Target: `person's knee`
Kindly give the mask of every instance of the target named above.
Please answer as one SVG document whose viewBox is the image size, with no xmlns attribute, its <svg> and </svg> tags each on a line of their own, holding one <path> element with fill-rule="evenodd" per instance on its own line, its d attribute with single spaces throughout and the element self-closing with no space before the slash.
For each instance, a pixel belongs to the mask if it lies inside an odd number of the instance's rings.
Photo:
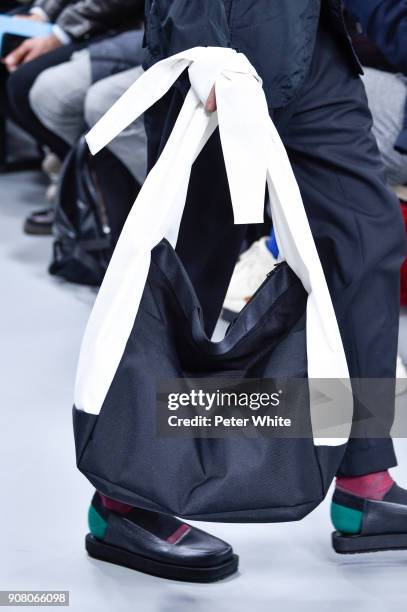
<svg viewBox="0 0 407 612">
<path fill-rule="evenodd" d="M 52 69 L 48 69 L 39 74 L 29 92 L 29 100 L 31 108 L 40 121 L 46 124 L 64 113 L 63 102 L 55 89 L 55 82 Z"/>
<path fill-rule="evenodd" d="M 37 117 L 41 120 L 43 114 L 49 114 L 52 110 L 53 102 L 54 98 L 50 89 L 52 82 L 47 73 L 49 71 L 44 71 L 38 76 L 29 92 L 29 100 L 31 108 Z"/>
<path fill-rule="evenodd" d="M 106 97 L 104 94 L 103 80 L 92 86 L 87 93 L 84 105 L 84 115 L 87 126 L 93 127 L 109 108 L 110 102 L 106 103 Z"/>
</svg>

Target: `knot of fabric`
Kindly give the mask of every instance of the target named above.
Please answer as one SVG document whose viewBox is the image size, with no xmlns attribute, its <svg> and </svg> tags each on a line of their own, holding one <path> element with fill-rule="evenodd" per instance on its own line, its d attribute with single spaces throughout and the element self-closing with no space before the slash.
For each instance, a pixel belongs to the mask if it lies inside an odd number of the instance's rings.
<svg viewBox="0 0 407 612">
<path fill-rule="evenodd" d="M 248 60 L 245 55 L 229 48 L 211 47 L 198 47 L 192 50 L 190 57 L 193 60 L 188 70 L 191 86 L 194 91 L 202 103 L 205 104 L 212 88 L 221 74 L 227 77 L 235 73 L 243 74 L 256 79 L 261 85 L 262 81 L 254 68 Z"/>
</svg>

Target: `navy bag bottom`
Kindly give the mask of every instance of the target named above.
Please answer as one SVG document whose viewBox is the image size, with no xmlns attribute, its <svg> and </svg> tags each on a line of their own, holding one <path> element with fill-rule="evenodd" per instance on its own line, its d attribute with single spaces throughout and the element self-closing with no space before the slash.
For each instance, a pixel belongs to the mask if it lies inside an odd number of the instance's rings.
<svg viewBox="0 0 407 612">
<path fill-rule="evenodd" d="M 313 510 L 323 499 L 343 457 L 345 446 L 321 447 L 313 446 L 308 393 L 300 394 L 295 400 L 308 419 L 310 435 L 301 439 L 257 437 L 209 438 L 158 437 L 156 433 L 156 384 L 159 379 L 198 378 L 236 374 L 248 378 L 307 378 L 305 315 L 307 294 L 296 276 L 285 263 L 276 268 L 231 326 L 222 342 L 213 343 L 206 336 L 201 308 L 187 274 L 174 250 L 163 240 L 153 251 L 147 283 L 135 322 L 117 371 L 99 416 L 73 409 L 77 462 L 78 467 L 95 487 L 105 495 L 131 505 L 188 519 L 221 522 L 279 522 L 299 520 Z"/>
</svg>

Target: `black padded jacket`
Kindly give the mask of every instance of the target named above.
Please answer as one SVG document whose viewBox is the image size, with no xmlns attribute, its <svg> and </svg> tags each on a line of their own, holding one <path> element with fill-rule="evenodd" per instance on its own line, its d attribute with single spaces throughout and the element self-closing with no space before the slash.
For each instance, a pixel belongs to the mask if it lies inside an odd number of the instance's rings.
<svg viewBox="0 0 407 612">
<path fill-rule="evenodd" d="M 245 53 L 263 80 L 264 89 L 271 109 L 284 106 L 293 98 L 304 80 L 310 64 L 320 17 L 322 10 L 334 36 L 338 37 L 354 73 L 360 72 L 360 66 L 353 50 L 344 20 L 341 0 L 146 0 L 146 41 L 147 53 L 144 67 L 148 67 L 158 60 L 194 46 L 228 46 Z"/>
</svg>

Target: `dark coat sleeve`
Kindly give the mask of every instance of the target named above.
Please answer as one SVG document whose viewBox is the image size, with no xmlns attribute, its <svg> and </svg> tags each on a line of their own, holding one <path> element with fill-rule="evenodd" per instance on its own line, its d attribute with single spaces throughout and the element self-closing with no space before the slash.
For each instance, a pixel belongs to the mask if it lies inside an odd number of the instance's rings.
<svg viewBox="0 0 407 612">
<path fill-rule="evenodd" d="M 407 0 L 345 0 L 345 4 L 348 11 L 359 21 L 368 37 L 381 51 L 389 63 L 397 69 L 407 74 Z"/>
</svg>

